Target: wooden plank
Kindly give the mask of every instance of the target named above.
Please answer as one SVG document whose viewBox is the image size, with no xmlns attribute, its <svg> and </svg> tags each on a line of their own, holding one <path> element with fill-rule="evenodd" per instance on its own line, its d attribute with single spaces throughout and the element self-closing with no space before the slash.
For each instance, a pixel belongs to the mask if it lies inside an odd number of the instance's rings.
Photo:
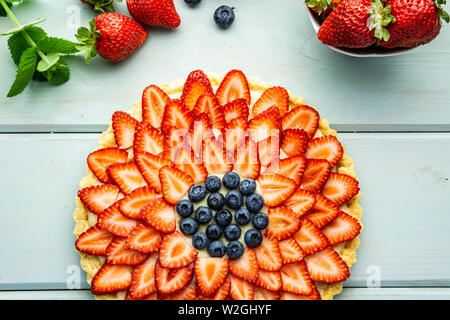
<svg viewBox="0 0 450 320">
<path fill-rule="evenodd" d="M 1 59 L 0 66 L 3 75 L 0 80 L 0 132 L 99 132 L 109 120 L 112 112 L 118 108 L 128 109 L 148 84 L 166 82 L 185 77 L 194 68 L 221 73 L 233 68 L 242 68 L 248 76 L 256 76 L 286 87 L 294 93 L 304 96 L 308 103 L 319 108 L 322 115 L 332 120 L 335 128 L 346 131 L 450 131 L 449 84 L 450 63 L 447 58 L 450 52 L 450 27 L 444 26 L 439 37 L 432 43 L 403 56 L 375 59 L 361 59 L 351 58 L 334 52 L 319 42 L 310 24 L 301 0 L 285 0 L 282 5 L 273 6 L 273 0 L 260 0 L 257 7 L 250 1 L 229 0 L 228 4 L 236 8 L 236 21 L 230 29 L 222 30 L 213 23 L 212 15 L 219 3 L 205 0 L 197 9 L 191 9 L 182 2 L 176 4 L 183 21 L 180 29 L 169 31 L 151 28 L 149 41 L 134 55 L 122 63 L 112 64 L 98 58 L 87 67 L 80 56 L 67 59 L 72 68 L 72 77 L 69 83 L 57 87 L 44 83 L 33 82 L 23 95 L 10 99 L 4 98 L 15 74 L 15 65 L 8 59 Z M 80 8 L 82 25 L 87 25 L 88 20 L 94 17 L 94 13 L 81 3 L 43 0 L 22 3 L 15 11 L 20 20 L 26 22 L 42 15 L 49 19 L 42 25 L 53 35 L 74 39 L 75 30 L 68 27 L 74 6 Z M 0 54 L 5 57 L 9 55 L 5 39 L 0 44 Z M 7 29 L 10 24 L 3 18 L 0 29 Z M 125 3 L 118 5 L 119 11 L 126 14 Z"/>
</svg>

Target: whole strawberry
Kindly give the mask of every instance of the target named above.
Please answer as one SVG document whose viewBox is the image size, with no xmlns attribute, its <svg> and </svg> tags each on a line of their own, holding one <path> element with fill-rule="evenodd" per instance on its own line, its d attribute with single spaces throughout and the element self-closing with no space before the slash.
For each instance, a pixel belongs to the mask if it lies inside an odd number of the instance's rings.
<svg viewBox="0 0 450 320">
<path fill-rule="evenodd" d="M 110 12 L 114 12 L 113 2 L 119 2 L 122 0 L 81 0 L 83 3 L 91 5 L 95 10 L 102 12 L 102 13 L 107 11 Z"/>
<path fill-rule="evenodd" d="M 148 38 L 148 31 L 143 28 L 139 23 L 128 17 L 117 13 L 103 13 L 90 22 L 90 30 L 83 27 L 79 29 L 76 37 L 81 44 L 76 48 L 87 51 L 85 57 L 87 62 L 98 53 L 102 57 L 110 61 L 116 62 L 124 59 L 139 48 Z"/>
<path fill-rule="evenodd" d="M 179 16 L 174 5 L 173 0 L 127 0 L 128 9 L 132 17 L 138 21 L 144 24 L 151 26 L 160 26 L 170 28 L 176 28 L 180 25 L 181 21 Z"/>
</svg>

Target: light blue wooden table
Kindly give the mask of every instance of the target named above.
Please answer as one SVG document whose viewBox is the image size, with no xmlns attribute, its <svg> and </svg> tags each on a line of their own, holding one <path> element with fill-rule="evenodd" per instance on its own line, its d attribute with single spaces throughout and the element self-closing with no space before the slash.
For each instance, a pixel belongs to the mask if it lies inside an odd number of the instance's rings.
<svg viewBox="0 0 450 320">
<path fill-rule="evenodd" d="M 79 180 L 84 174 L 86 156 L 96 146 L 99 135 L 116 109 L 127 110 L 148 84 L 173 81 L 198 68 L 219 73 L 235 68 L 243 69 L 245 73 L 286 87 L 320 110 L 340 135 L 355 163 L 361 184 L 364 229 L 356 263 L 339 299 L 450 299 L 450 26 L 444 26 L 440 36 L 433 43 L 402 56 L 379 59 L 355 59 L 338 54 L 320 44 L 315 35 L 300 0 L 206 0 L 196 9 L 189 9 L 182 0 L 174 0 L 182 18 L 182 27 L 177 31 L 150 30 L 150 40 L 138 52 L 124 62 L 113 65 L 98 58 L 88 67 L 79 56 L 68 59 L 73 71 L 70 83 L 58 87 L 34 82 L 22 95 L 12 99 L 5 98 L 15 71 L 4 38 L 0 42 L 0 221 L 0 299 L 91 299 L 84 273 L 79 273 L 79 258 L 74 249 L 72 213 Z M 73 39 L 74 30 L 68 24 L 71 13 L 80 9 L 82 24 L 95 16 L 77 0 L 30 0 L 14 10 L 23 23 L 42 16 L 48 19 L 43 25 L 50 34 Z M 224 31 L 217 28 L 212 19 L 214 9 L 224 3 L 235 5 L 237 18 L 231 29 Z M 12 26 L 8 20 L 1 18 L 0 25 L 2 31 Z M 123 3 L 118 11 L 126 13 Z"/>
</svg>

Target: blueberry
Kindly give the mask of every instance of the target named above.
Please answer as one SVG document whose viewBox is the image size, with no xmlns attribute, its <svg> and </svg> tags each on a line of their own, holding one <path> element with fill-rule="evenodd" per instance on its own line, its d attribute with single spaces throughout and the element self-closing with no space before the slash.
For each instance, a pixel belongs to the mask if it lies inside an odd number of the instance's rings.
<svg viewBox="0 0 450 320">
<path fill-rule="evenodd" d="M 197 208 L 195 212 L 195 218 L 198 222 L 202 224 L 206 224 L 210 222 L 213 216 L 211 209 L 205 206 L 201 206 Z"/>
<path fill-rule="evenodd" d="M 221 257 L 225 254 L 225 250 L 226 250 L 224 245 L 221 241 L 217 240 L 216 241 L 212 241 L 208 246 L 208 248 L 207 250 L 210 256 L 213 257 Z"/>
<path fill-rule="evenodd" d="M 257 194 L 252 194 L 246 198 L 246 206 L 249 211 L 253 213 L 256 213 L 260 211 L 263 206 L 263 199 L 261 195 Z"/>
<path fill-rule="evenodd" d="M 191 215 L 193 213 L 194 207 L 191 201 L 185 199 L 180 201 L 179 201 L 176 206 L 176 210 L 179 215 L 183 217 L 187 217 Z"/>
<path fill-rule="evenodd" d="M 240 182 L 240 178 L 238 174 L 234 172 L 229 172 L 225 174 L 222 180 L 225 187 L 227 187 L 228 189 L 232 189 L 237 188 Z"/>
<path fill-rule="evenodd" d="M 180 223 L 180 228 L 183 234 L 187 235 L 191 235 L 197 232 L 199 226 L 197 221 L 190 217 L 188 217 L 183 219 L 182 219 Z"/>
<path fill-rule="evenodd" d="M 223 5 L 216 9 L 214 13 L 214 19 L 216 23 L 217 24 L 221 27 L 223 28 L 227 28 L 234 22 L 235 16 L 233 9 L 229 6 Z"/>
<path fill-rule="evenodd" d="M 194 7 L 198 5 L 201 1 L 202 0 L 184 0 L 186 4 L 187 4 L 192 7 Z"/>
<path fill-rule="evenodd" d="M 249 223 L 251 219 L 251 214 L 248 209 L 244 208 L 240 208 L 240 209 L 236 211 L 235 215 L 235 219 L 238 225 L 245 225 Z"/>
<path fill-rule="evenodd" d="M 193 202 L 199 202 L 205 198 L 206 196 L 206 191 L 207 193 L 205 186 L 204 186 L 200 184 L 196 184 L 191 187 L 188 193 L 188 195 L 189 199 Z"/>
<path fill-rule="evenodd" d="M 224 196 L 220 193 L 218 192 L 214 192 L 216 193 L 212 193 L 208 196 L 207 201 L 209 207 L 214 210 L 220 210 L 225 204 L 225 200 Z"/>
<path fill-rule="evenodd" d="M 208 226 L 206 229 L 206 234 L 208 238 L 212 240 L 216 240 L 220 238 L 221 237 L 223 233 L 222 228 L 218 225 L 214 223 L 213 223 L 209 225 Z"/>
<path fill-rule="evenodd" d="M 232 190 L 228 192 L 225 197 L 225 201 L 228 207 L 232 209 L 239 209 L 243 204 L 243 198 L 241 194 L 237 191 L 236 190 Z"/>
<path fill-rule="evenodd" d="M 212 193 L 212 192 L 216 192 L 220 190 L 222 184 L 220 178 L 212 175 L 213 176 L 208 176 L 205 182 L 205 186 L 208 191 Z"/>
<path fill-rule="evenodd" d="M 255 214 L 252 219 L 253 226 L 257 229 L 261 230 L 266 228 L 267 227 L 269 223 L 269 219 L 267 215 L 261 212 Z"/>
<path fill-rule="evenodd" d="M 247 178 L 249 179 L 244 179 L 240 184 L 239 190 L 241 194 L 248 196 L 252 194 L 256 189 L 256 183 L 253 179 Z"/>
<path fill-rule="evenodd" d="M 222 227 L 225 227 L 231 223 L 232 219 L 232 214 L 229 210 L 225 209 L 222 209 L 215 214 L 215 220 L 218 225 Z"/>
<path fill-rule="evenodd" d="M 207 237 L 205 233 L 201 232 L 196 232 L 193 237 L 192 239 L 192 243 L 195 248 L 198 249 L 203 249 L 207 247 L 209 242 Z"/>
<path fill-rule="evenodd" d="M 239 239 L 239 238 L 241 235 L 241 228 L 236 224 L 229 224 L 224 230 L 224 235 L 227 240 L 231 241 Z"/>
<path fill-rule="evenodd" d="M 245 243 L 246 243 L 248 247 L 254 248 L 259 246 L 262 242 L 263 238 L 262 234 L 259 230 L 255 229 L 250 229 L 245 233 L 244 237 Z"/>
<path fill-rule="evenodd" d="M 226 252 L 229 258 L 233 260 L 239 258 L 244 252 L 244 247 L 241 242 L 237 241 L 232 241 L 230 242 L 229 242 L 226 248 Z"/>
</svg>

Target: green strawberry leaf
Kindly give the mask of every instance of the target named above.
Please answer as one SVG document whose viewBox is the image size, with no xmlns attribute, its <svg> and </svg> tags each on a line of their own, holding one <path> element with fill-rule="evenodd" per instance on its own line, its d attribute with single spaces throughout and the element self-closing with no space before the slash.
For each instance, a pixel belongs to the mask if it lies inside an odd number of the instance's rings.
<svg viewBox="0 0 450 320">
<path fill-rule="evenodd" d="M 390 37 L 389 31 L 385 27 L 395 22 L 396 21 L 395 17 L 391 15 L 391 5 L 384 7 L 384 2 L 381 0 L 371 0 L 371 6 L 368 11 L 370 18 L 370 24 L 369 29 L 374 31 L 374 35 L 377 40 L 377 44 L 379 44 L 381 40 L 388 41 Z"/>
<path fill-rule="evenodd" d="M 10 51 L 12 58 L 17 65 L 19 64 L 22 53 L 28 48 L 30 48 L 29 44 L 24 37 L 22 33 L 16 33 L 11 36 L 8 40 L 8 47 Z M 48 37 L 45 31 L 39 27 L 29 27 L 26 31 L 29 37 L 37 44 L 42 38 Z"/>
<path fill-rule="evenodd" d="M 90 21 L 90 29 L 84 28 L 86 27 L 81 27 L 77 30 L 77 34 L 75 36 L 80 43 L 76 45 L 76 49 L 80 51 L 85 51 L 85 60 L 88 65 L 92 58 L 96 56 L 97 53 L 96 48 L 96 42 L 98 37 L 100 37 L 100 31 L 97 30 L 96 27 L 95 19 Z"/>
<path fill-rule="evenodd" d="M 40 60 L 37 66 L 37 70 L 40 72 L 44 72 L 48 70 L 52 67 L 58 62 L 60 58 L 59 54 L 55 53 L 51 53 L 46 55 L 46 59 L 44 60 L 45 59 Z"/>
<path fill-rule="evenodd" d="M 333 7 L 332 0 L 306 0 L 305 2 L 309 8 L 316 8 L 318 12 L 319 15 L 324 11 L 328 9 L 328 7 L 334 8 Z"/>
<path fill-rule="evenodd" d="M 12 97 L 17 95 L 21 93 L 26 88 L 28 84 L 32 79 L 36 69 L 37 58 L 37 54 L 34 48 L 27 48 L 23 53 L 20 59 L 16 76 L 15 80 L 11 87 L 9 93 L 8 91 L 7 97 Z"/>
<path fill-rule="evenodd" d="M 47 19 L 40 19 L 33 22 L 23 25 L 21 25 L 8 31 L 1 33 L 0 32 L 0 36 L 3 36 L 15 34 L 23 30 L 25 30 L 29 28 L 46 20 Z"/>
<path fill-rule="evenodd" d="M 60 61 L 47 71 L 43 73 L 45 77 L 46 77 L 48 81 L 56 85 L 59 85 L 64 83 L 68 81 L 70 77 L 70 70 L 67 64 L 61 59 Z"/>
<path fill-rule="evenodd" d="M 444 4 L 446 4 L 446 0 L 434 0 L 435 4 L 438 14 L 442 20 L 443 20 L 448 23 L 450 22 L 450 18 L 448 13 L 446 12 L 442 6 Z"/>
<path fill-rule="evenodd" d="M 37 44 L 40 50 L 41 50 L 45 53 L 54 53 L 69 54 L 73 54 L 79 52 L 79 51 L 80 50 L 76 49 L 77 44 L 71 41 L 59 38 L 53 37 L 45 37 L 38 41 Z"/>
<path fill-rule="evenodd" d="M 86 0 L 89 4 L 93 5 L 95 10 L 101 12 L 101 13 L 108 12 L 115 12 L 113 4 L 115 2 L 122 2 L 122 0 Z"/>
</svg>

